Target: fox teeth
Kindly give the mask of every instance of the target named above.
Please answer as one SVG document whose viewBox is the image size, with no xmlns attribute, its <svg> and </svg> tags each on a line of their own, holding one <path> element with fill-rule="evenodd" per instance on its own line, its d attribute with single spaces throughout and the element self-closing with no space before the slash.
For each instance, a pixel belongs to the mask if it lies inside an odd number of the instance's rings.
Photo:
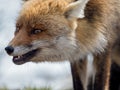
<svg viewBox="0 0 120 90">
<path fill-rule="evenodd" d="M 18 56 L 18 59 L 22 57 L 20 56 Z"/>
<path fill-rule="evenodd" d="M 18 56 L 18 58 L 24 57 L 22 56 Z"/>
<path fill-rule="evenodd" d="M 19 59 L 24 56 L 18 56 L 14 58 Z"/>
</svg>

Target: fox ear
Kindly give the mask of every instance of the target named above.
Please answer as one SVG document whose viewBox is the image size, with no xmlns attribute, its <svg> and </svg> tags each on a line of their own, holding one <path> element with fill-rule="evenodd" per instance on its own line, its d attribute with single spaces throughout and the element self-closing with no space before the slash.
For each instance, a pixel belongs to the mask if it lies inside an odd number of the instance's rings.
<svg viewBox="0 0 120 90">
<path fill-rule="evenodd" d="M 86 3 L 89 1 L 87 0 L 81 0 L 74 2 L 70 4 L 66 7 L 66 10 L 64 14 L 67 18 L 83 18 L 84 16 L 84 9 L 86 5 Z"/>
</svg>

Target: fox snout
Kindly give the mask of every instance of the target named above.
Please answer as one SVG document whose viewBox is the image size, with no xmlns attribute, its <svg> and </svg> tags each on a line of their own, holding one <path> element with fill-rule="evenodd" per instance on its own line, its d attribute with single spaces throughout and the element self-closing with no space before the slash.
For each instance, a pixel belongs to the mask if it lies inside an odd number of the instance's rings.
<svg viewBox="0 0 120 90">
<path fill-rule="evenodd" d="M 14 52 L 14 48 L 11 46 L 7 46 L 6 48 L 5 46 L 5 50 L 8 54 L 12 54 Z"/>
</svg>

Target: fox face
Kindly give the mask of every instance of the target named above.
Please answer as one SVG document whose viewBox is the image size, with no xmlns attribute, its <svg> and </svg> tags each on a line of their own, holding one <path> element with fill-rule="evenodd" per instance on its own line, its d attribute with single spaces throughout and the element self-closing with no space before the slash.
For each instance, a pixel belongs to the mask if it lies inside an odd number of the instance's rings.
<svg viewBox="0 0 120 90">
<path fill-rule="evenodd" d="M 21 10 L 16 22 L 16 29 L 14 38 L 11 41 L 8 46 L 8 47 L 5 48 L 7 52 L 9 55 L 13 56 L 13 62 L 16 64 L 22 64 L 29 61 L 37 62 L 48 61 L 54 61 L 71 60 L 69 61 L 76 60 L 82 58 L 90 52 L 97 50 L 98 48 L 102 49 L 102 46 L 105 46 L 104 42 L 106 43 L 105 39 L 104 39 L 104 35 L 97 31 L 93 32 L 88 32 L 81 27 L 80 26 L 83 26 L 88 27 L 82 24 L 82 23 L 86 23 L 81 18 L 81 22 L 78 28 L 78 20 L 80 16 L 80 14 L 84 8 L 88 0 L 83 0 L 72 3 L 71 4 L 64 0 L 29 0 L 24 3 L 22 10 Z M 90 37 L 89 39 L 86 35 L 87 35 L 91 36 Z M 99 39 L 102 35 L 103 39 Z M 79 28 L 80 30 L 75 30 Z M 98 36 L 98 39 L 95 38 Z M 93 42 L 91 44 L 90 40 L 91 41 Z"/>
<path fill-rule="evenodd" d="M 75 38 L 74 34 L 74 30 L 73 32 L 72 28 L 69 28 L 69 23 L 65 20 L 64 19 L 64 17 L 62 18 L 59 16 L 42 16 L 42 18 L 37 18 L 37 17 L 35 18 L 41 22 L 36 22 L 35 20 L 35 26 L 32 22 L 32 27 L 29 23 L 28 27 L 25 23 L 23 26 L 17 26 L 18 29 L 17 29 L 15 33 L 15 37 L 13 39 L 10 43 L 10 46 L 14 47 L 14 52 L 10 55 L 17 56 L 22 55 L 28 53 L 32 51 L 36 53 L 35 56 L 36 57 L 32 57 L 31 61 L 37 60 L 37 58 L 41 58 L 42 62 L 44 60 L 57 61 L 59 57 L 59 60 L 64 60 L 69 58 L 67 57 L 72 57 L 70 56 L 66 57 L 66 54 L 71 53 L 72 56 L 72 53 L 77 49 L 76 46 L 74 39 Z M 65 22 L 57 20 L 57 18 L 60 18 L 63 19 L 64 21 Z M 19 24 L 19 19 L 17 23 Z M 37 26 L 36 23 L 38 24 Z M 29 28 L 30 27 L 32 28 Z M 71 50 L 72 49 L 74 50 Z"/>
<path fill-rule="evenodd" d="M 9 55 L 13 56 L 13 62 L 16 64 L 22 64 L 28 61 L 38 62 L 43 61 L 52 61 L 67 60 L 73 58 L 73 55 L 78 53 L 78 48 L 76 44 L 75 37 L 75 33 L 76 23 L 75 21 L 67 20 L 64 14 L 64 11 L 63 6 L 59 6 L 61 5 L 67 5 L 67 3 L 63 1 L 63 4 L 59 4 L 60 2 L 60 0 L 58 2 L 53 0 L 44 1 L 40 0 L 35 0 L 36 3 L 33 4 L 34 0 L 32 1 L 33 0 L 26 2 L 21 11 L 16 23 L 16 29 L 14 38 L 11 41 L 6 49 L 8 49 L 8 51 Z M 13 50 L 13 51 L 9 53 L 9 49 L 12 48 Z M 47 8 L 51 8 L 48 11 L 47 10 L 46 12 Z M 26 7 L 28 5 L 32 7 Z M 47 7 L 48 3 L 50 5 Z M 53 4 L 57 4 L 58 6 L 57 6 Z M 47 6 L 42 6 L 45 5 Z M 56 10 L 53 9 L 55 8 Z"/>
</svg>

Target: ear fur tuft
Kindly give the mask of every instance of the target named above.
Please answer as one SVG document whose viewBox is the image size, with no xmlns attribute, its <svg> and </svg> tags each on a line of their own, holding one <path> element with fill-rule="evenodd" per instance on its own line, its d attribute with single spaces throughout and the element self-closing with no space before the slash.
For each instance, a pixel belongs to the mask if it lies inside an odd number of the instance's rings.
<svg viewBox="0 0 120 90">
<path fill-rule="evenodd" d="M 70 4 L 66 7 L 65 16 L 69 18 L 72 18 L 70 17 L 75 18 L 83 18 L 84 16 L 84 9 L 86 5 L 89 0 L 81 0 L 74 2 Z"/>
</svg>

